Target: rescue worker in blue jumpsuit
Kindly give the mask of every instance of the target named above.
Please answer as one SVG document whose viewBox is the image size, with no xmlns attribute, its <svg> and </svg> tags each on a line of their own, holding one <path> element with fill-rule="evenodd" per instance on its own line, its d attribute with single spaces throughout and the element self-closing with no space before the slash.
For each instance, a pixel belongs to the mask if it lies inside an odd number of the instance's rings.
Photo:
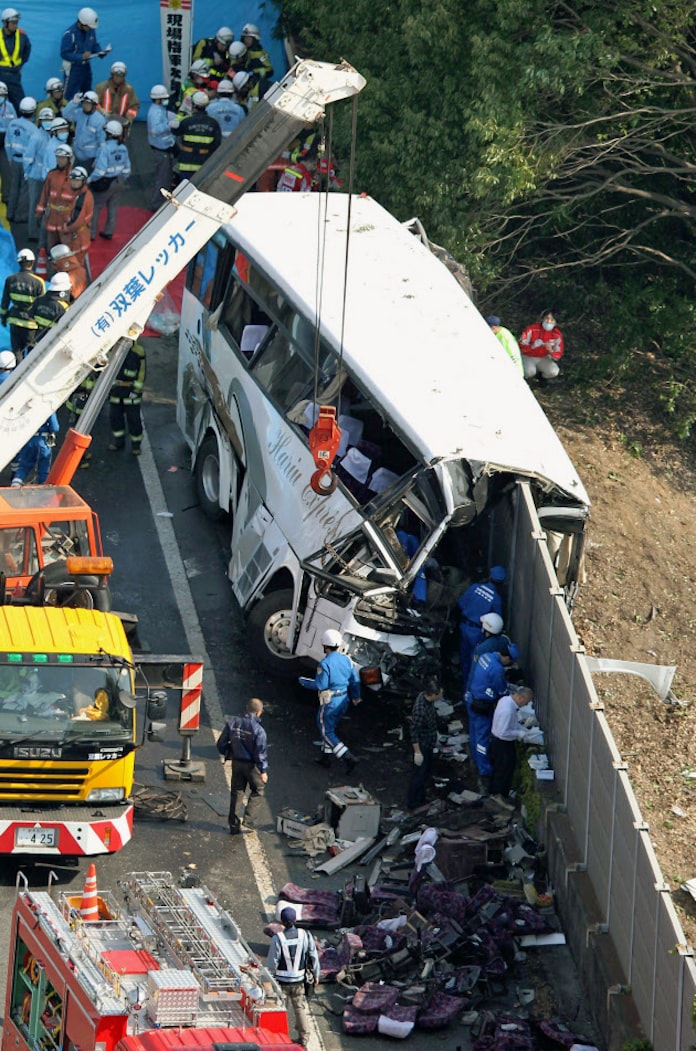
<svg viewBox="0 0 696 1051">
<path fill-rule="evenodd" d="M 491 568 L 488 581 L 472 584 L 460 597 L 457 604 L 461 615 L 460 628 L 460 661 L 462 681 L 466 685 L 469 676 L 474 650 L 483 637 L 481 625 L 481 617 L 490 612 L 502 614 L 502 598 L 495 585 L 503 583 L 506 577 L 505 567 L 495 566 Z"/>
<path fill-rule="evenodd" d="M 322 742 L 322 755 L 316 762 L 329 768 L 332 755 L 344 761 L 346 773 L 350 773 L 358 761 L 338 736 L 336 731 L 351 702 L 356 705 L 361 702 L 359 676 L 350 658 L 338 651 L 343 641 L 341 634 L 336 629 L 328 629 L 321 635 L 325 656 L 319 663 L 315 679 L 300 676 L 299 681 L 304 688 L 318 691 L 320 703 L 317 720 Z"/>
<path fill-rule="evenodd" d="M 502 616 L 496 613 L 489 613 L 480 618 L 483 636 L 481 640 L 474 649 L 471 666 L 464 693 L 470 688 L 471 680 L 475 667 L 481 655 L 490 652 L 499 652 L 508 647 L 511 641 L 507 635 L 503 633 L 504 622 Z"/>
<path fill-rule="evenodd" d="M 469 724 L 469 740 L 471 753 L 484 787 L 487 792 L 492 769 L 488 754 L 493 716 L 497 701 L 510 689 L 506 676 L 506 670 L 519 656 L 519 649 L 514 643 L 510 643 L 499 652 L 488 652 L 481 655 L 473 669 L 470 686 L 465 695 Z"/>
</svg>

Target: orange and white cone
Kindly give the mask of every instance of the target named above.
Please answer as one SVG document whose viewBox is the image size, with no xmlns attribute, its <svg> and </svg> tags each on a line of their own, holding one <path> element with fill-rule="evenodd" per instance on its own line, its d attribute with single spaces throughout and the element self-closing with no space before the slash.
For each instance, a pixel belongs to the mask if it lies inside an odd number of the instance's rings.
<svg viewBox="0 0 696 1051">
<path fill-rule="evenodd" d="M 39 277 L 47 277 L 47 256 L 46 249 L 42 247 L 39 252 L 36 261 L 34 272 Z"/>
<path fill-rule="evenodd" d="M 89 866 L 84 886 L 80 908 L 80 916 L 84 922 L 95 922 L 99 920 L 99 912 L 97 892 L 97 884 L 96 869 L 93 862 Z"/>
</svg>

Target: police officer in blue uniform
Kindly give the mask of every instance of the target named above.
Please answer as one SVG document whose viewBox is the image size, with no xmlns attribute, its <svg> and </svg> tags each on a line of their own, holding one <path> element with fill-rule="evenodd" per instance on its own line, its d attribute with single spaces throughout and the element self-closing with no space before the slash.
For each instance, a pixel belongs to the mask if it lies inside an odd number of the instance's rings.
<svg viewBox="0 0 696 1051">
<path fill-rule="evenodd" d="M 494 651 L 481 654 L 474 666 L 471 677 L 470 686 L 465 695 L 469 724 L 469 740 L 471 753 L 484 787 L 487 791 L 492 769 L 488 754 L 493 716 L 497 702 L 508 690 L 509 686 L 506 676 L 506 670 L 519 656 L 519 649 L 514 643 L 510 643 L 498 652 Z"/>
<path fill-rule="evenodd" d="M 267 738 L 266 733 L 260 722 L 263 711 L 263 701 L 253 697 L 248 703 L 246 713 L 241 716 L 236 716 L 227 721 L 217 741 L 217 749 L 224 758 L 232 761 L 231 791 L 228 824 L 231 835 L 241 834 L 243 827 L 254 830 L 260 805 L 268 778 Z M 243 803 L 248 790 L 248 802 Z"/>
<path fill-rule="evenodd" d="M 300 677 L 299 682 L 305 688 L 318 691 L 320 704 L 317 720 L 322 742 L 322 753 L 317 762 L 329 768 L 332 755 L 344 761 L 345 773 L 350 773 L 358 761 L 338 736 L 336 731 L 351 702 L 356 705 L 361 702 L 359 676 L 350 658 L 338 651 L 343 642 L 341 634 L 336 629 L 327 629 L 321 637 L 325 655 L 318 665 L 315 679 Z"/>
<path fill-rule="evenodd" d="M 112 239 L 116 224 L 119 197 L 131 172 L 131 164 L 128 151 L 122 140 L 123 136 L 123 129 L 119 121 L 109 120 L 104 127 L 106 139 L 98 148 L 92 171 L 87 181 L 94 197 L 94 207 L 90 233 L 93 241 L 96 236 L 101 208 L 106 207 L 107 216 L 104 228 L 98 235 L 108 240 Z"/>
<path fill-rule="evenodd" d="M 483 637 L 481 618 L 488 613 L 502 614 L 502 598 L 496 586 L 502 584 L 506 577 L 505 567 L 495 566 L 491 568 L 488 581 L 472 584 L 460 597 L 457 604 L 461 615 L 460 628 L 460 659 L 462 680 L 465 685 L 469 676 L 474 650 Z"/>
</svg>

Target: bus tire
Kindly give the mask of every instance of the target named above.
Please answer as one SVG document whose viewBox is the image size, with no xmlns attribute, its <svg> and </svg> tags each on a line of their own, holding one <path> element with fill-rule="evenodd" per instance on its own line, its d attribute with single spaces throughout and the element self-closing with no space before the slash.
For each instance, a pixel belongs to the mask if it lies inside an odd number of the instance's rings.
<svg viewBox="0 0 696 1051">
<path fill-rule="evenodd" d="M 219 521 L 225 517 L 225 513 L 219 504 L 220 486 L 220 464 L 217 440 L 214 435 L 208 435 L 203 441 L 196 459 L 194 470 L 195 487 L 200 506 L 207 518 L 214 521 Z"/>
<path fill-rule="evenodd" d="M 283 589 L 271 592 L 262 598 L 251 610 L 248 620 L 248 629 L 250 648 L 255 657 L 266 670 L 280 677 L 293 678 L 302 673 L 305 667 L 304 662 L 287 650 L 285 643 L 292 614 L 293 600 L 293 593 L 291 589 Z"/>
</svg>

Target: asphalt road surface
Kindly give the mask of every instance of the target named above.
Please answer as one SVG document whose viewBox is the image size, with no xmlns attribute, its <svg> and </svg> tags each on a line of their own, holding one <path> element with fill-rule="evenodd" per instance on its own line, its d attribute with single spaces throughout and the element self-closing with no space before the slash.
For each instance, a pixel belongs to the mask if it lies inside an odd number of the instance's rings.
<svg viewBox="0 0 696 1051">
<path fill-rule="evenodd" d="M 120 876 L 134 870 L 171 871 L 176 879 L 186 870 L 194 871 L 232 913 L 252 947 L 264 957 L 269 943 L 262 929 L 273 913 L 278 889 L 287 881 L 312 886 L 306 857 L 291 852 L 286 838 L 275 831 L 275 815 L 286 805 L 309 813 L 322 805 L 328 785 L 346 783 L 339 769 L 330 774 L 312 761 L 318 754 L 315 697 L 291 681 L 273 679 L 254 663 L 247 647 L 243 620 L 225 573 L 229 554 L 229 526 L 208 521 L 197 505 L 187 449 L 176 426 L 176 336 L 145 340 L 149 370 L 143 410 L 146 432 L 142 458 L 109 451 L 108 408 L 103 411 L 94 433 L 91 467 L 78 472 L 74 485 L 99 513 L 105 552 L 115 560 L 112 588 L 115 609 L 137 612 L 141 635 L 153 652 L 196 653 L 206 657 L 202 727 L 192 743 L 193 759 L 206 767 L 204 783 L 164 781 L 162 763 L 182 757 L 175 706 L 171 701 L 164 743 L 147 742 L 136 760 L 136 782 L 158 791 L 180 791 L 188 813 L 187 821 L 137 817 L 133 839 L 123 851 L 97 862 L 98 885 L 115 891 Z M 263 698 L 269 743 L 269 781 L 259 834 L 228 836 L 229 767 L 223 765 L 213 743 L 226 714 L 241 712 L 251 696 Z M 351 711 L 340 730 L 360 761 L 349 782 L 362 783 L 384 806 L 403 804 L 409 769 L 407 749 L 391 731 L 403 725 L 403 707 L 373 696 Z M 313 1012 L 319 1028 L 312 1039 L 312 1049 L 347 1047 L 354 1041 L 341 1034 L 340 1019 L 327 1010 L 328 994 L 315 998 Z M 133 138 L 134 173 L 127 202 L 143 206 L 148 189 L 149 158 L 140 125 Z M 44 864 L 23 867 L 33 887 L 44 887 L 51 867 L 57 872 L 59 886 L 80 890 L 88 862 L 75 868 Z M 413 1035 L 408 1042 L 417 1051 L 437 1045 L 469 1048 L 469 1030 L 458 1024 L 442 1033 Z M 552 950 L 544 961 L 551 970 L 562 967 L 568 1011 L 573 1014 L 581 998 L 565 950 Z M 6 861 L 0 868 L 0 914 L 9 917 L 18 865 Z M 0 926 L 0 983 L 4 999 L 7 922 Z M 323 889 L 338 889 L 353 869 L 315 882 Z M 378 1041 L 364 1037 L 360 1046 L 374 1048 Z M 9 473 L 3 472 L 0 482 L 8 485 Z M 15 230 L 19 248 L 23 229 Z"/>
</svg>

